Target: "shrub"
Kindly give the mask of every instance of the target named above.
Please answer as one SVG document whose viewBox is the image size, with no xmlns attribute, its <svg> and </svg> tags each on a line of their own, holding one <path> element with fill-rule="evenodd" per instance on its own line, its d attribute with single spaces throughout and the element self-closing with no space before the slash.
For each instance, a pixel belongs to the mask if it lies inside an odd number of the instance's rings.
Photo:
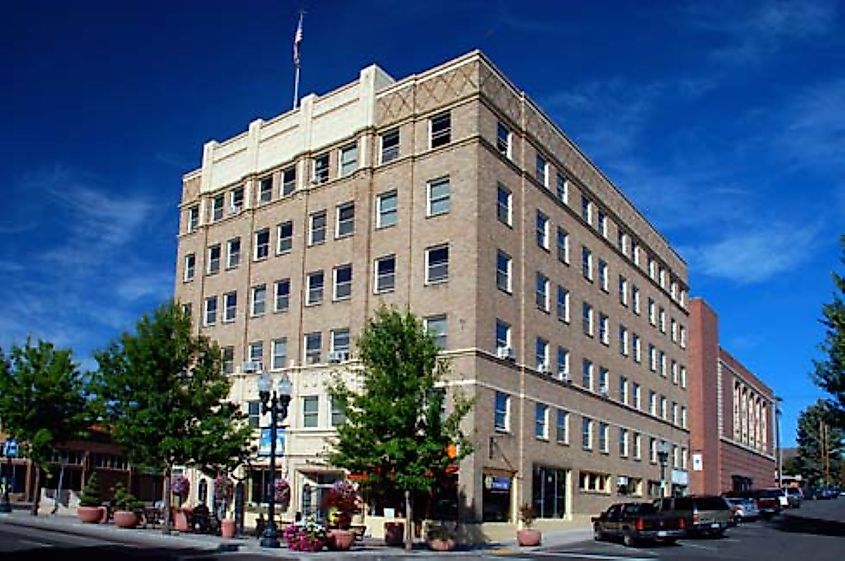
<svg viewBox="0 0 845 561">
<path fill-rule="evenodd" d="M 143 507 L 143 503 L 140 501 L 120 483 L 115 486 L 115 490 L 113 504 L 116 510 L 127 511 L 133 511 Z"/>
<path fill-rule="evenodd" d="M 325 527 L 315 521 L 313 517 L 308 517 L 302 523 L 289 525 L 283 532 L 283 537 L 287 544 L 289 549 L 293 551 L 307 551 L 312 552 L 321 551 L 325 545 L 326 533 Z"/>
<path fill-rule="evenodd" d="M 97 507 L 101 506 L 101 492 L 98 477 L 95 471 L 88 479 L 79 496 L 79 505 L 85 507 Z"/>
<path fill-rule="evenodd" d="M 526 528 L 530 528 L 536 518 L 536 514 L 532 506 L 526 503 L 520 507 L 519 516 L 522 522 Z"/>
</svg>

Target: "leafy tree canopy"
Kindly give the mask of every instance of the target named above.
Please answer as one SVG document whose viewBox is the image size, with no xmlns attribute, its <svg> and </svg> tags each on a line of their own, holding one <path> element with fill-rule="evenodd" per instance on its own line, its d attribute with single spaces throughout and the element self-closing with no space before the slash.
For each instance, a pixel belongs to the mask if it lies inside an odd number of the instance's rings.
<svg viewBox="0 0 845 561">
<path fill-rule="evenodd" d="M 832 424 L 834 416 L 828 404 L 822 400 L 802 411 L 799 417 L 797 433 L 798 453 L 794 466 L 806 481 L 812 485 L 824 483 L 830 484 L 839 480 L 843 466 L 843 435 L 843 431 Z"/>
<path fill-rule="evenodd" d="M 833 397 L 829 402 L 834 417 L 833 421 L 837 427 L 845 429 L 845 277 L 834 272 L 832 275 L 835 287 L 833 300 L 823 306 L 821 323 L 825 326 L 825 338 L 820 347 L 825 355 L 824 360 L 814 361 L 814 379 L 817 385 L 829 393 Z M 845 234 L 840 239 L 842 247 L 841 261 L 845 265 Z"/>
</svg>

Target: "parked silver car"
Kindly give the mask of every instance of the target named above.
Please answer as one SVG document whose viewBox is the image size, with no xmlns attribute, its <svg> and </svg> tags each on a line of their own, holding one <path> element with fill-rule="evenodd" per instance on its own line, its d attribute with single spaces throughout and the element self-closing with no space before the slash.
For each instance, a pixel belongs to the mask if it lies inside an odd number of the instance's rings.
<svg viewBox="0 0 845 561">
<path fill-rule="evenodd" d="M 742 498 L 737 497 L 733 498 L 727 498 L 725 499 L 731 507 L 733 514 L 734 523 L 738 524 L 758 519 L 760 515 L 759 511 L 754 500 L 749 498 Z"/>
</svg>

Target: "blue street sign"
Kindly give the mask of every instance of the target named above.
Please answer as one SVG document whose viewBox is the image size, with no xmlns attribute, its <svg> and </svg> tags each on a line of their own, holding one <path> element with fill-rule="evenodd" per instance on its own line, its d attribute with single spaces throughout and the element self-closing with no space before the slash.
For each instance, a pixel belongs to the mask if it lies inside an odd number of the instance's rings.
<svg viewBox="0 0 845 561">
<path fill-rule="evenodd" d="M 5 444 L 4 455 L 9 458 L 13 458 L 17 457 L 18 453 L 18 445 L 16 441 L 10 438 Z"/>
</svg>

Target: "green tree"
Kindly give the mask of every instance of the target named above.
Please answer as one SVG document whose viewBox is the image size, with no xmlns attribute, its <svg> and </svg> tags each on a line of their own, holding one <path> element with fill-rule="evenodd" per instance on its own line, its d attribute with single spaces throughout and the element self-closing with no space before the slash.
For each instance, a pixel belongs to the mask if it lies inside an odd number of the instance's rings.
<svg viewBox="0 0 845 561">
<path fill-rule="evenodd" d="M 810 485 L 830 484 L 839 481 L 842 469 L 843 455 L 843 431 L 832 424 L 833 415 L 828 404 L 822 400 L 802 411 L 799 417 L 797 432 L 798 453 L 795 466 L 804 479 Z"/>
<path fill-rule="evenodd" d="M 41 486 L 41 471 L 48 472 L 50 460 L 60 445 L 75 438 L 83 436 L 91 421 L 91 409 L 86 398 L 86 384 L 82 373 L 73 361 L 71 350 L 57 349 L 51 343 L 40 340 L 34 346 L 29 339 L 24 346 L 13 346 L 7 358 L 0 349 L 0 418 L 9 435 L 20 442 L 23 454 L 30 458 L 35 468 L 34 500 L 31 513 L 37 516 Z"/>
<path fill-rule="evenodd" d="M 834 272 L 832 275 L 835 287 L 832 301 L 824 305 L 822 309 L 823 318 L 821 322 L 826 328 L 824 342 L 819 346 L 825 355 L 824 360 L 814 361 L 814 382 L 832 396 L 830 403 L 834 417 L 833 421 L 837 427 L 845 429 L 845 277 Z M 840 239 L 842 250 L 841 262 L 845 265 L 845 234 Z"/>
<path fill-rule="evenodd" d="M 251 430 L 237 405 L 228 401 L 231 382 L 222 371 L 222 355 L 217 344 L 205 337 L 193 334 L 190 315 L 174 302 L 168 302 L 138 320 L 134 333 L 124 333 L 106 349 L 95 354 L 100 367 L 94 383 L 104 414 L 114 429 L 116 438 L 134 463 L 161 471 L 164 475 L 165 533 L 170 529 L 170 481 L 173 465 L 180 464 L 199 468 L 209 473 L 228 471 L 248 455 Z"/>
<path fill-rule="evenodd" d="M 451 413 L 444 416 L 445 392 L 439 384 L 448 373 L 450 365 L 438 355 L 440 351 L 433 337 L 413 314 L 381 308 L 364 328 L 357 342 L 358 355 L 361 361 L 360 390 L 355 391 L 338 379 L 329 390 L 330 396 L 344 404 L 347 422 L 339 426 L 330 454 L 331 463 L 355 473 L 366 474 L 365 491 L 379 490 L 381 495 L 394 496 L 404 492 L 407 521 L 413 520 L 412 493 L 430 493 L 451 467 L 471 451 L 471 445 L 460 429 L 461 420 L 471 409 L 471 401 L 459 395 L 454 395 Z M 411 527 L 407 524 L 405 539 L 407 548 L 411 548 Z M 456 445 L 459 454 L 449 456 L 450 445 Z"/>
</svg>

